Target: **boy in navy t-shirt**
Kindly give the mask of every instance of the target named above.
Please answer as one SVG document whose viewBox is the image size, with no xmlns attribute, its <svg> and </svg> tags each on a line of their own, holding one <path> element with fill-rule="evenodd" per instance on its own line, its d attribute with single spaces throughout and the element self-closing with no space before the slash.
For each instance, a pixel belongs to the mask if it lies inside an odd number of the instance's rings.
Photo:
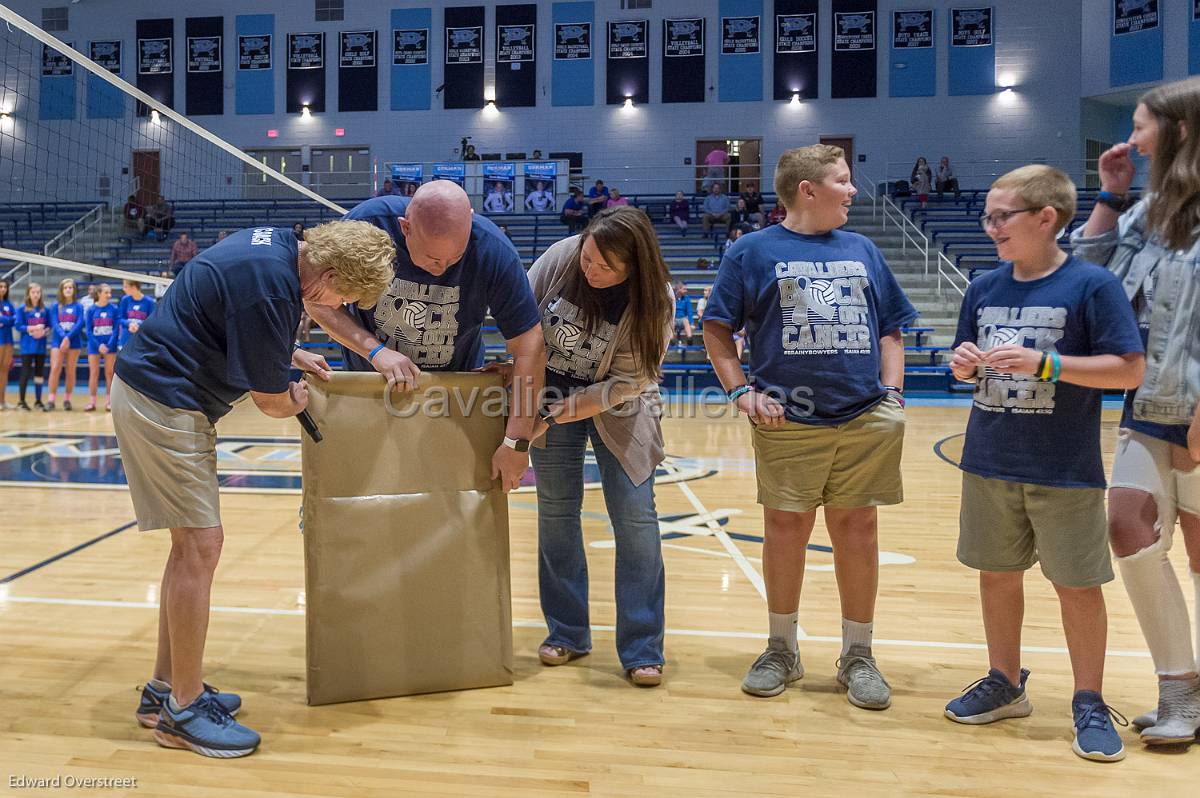
<svg viewBox="0 0 1200 798">
<path fill-rule="evenodd" d="M 821 505 L 831 539 L 841 597 L 843 645 L 837 676 L 853 705 L 880 710 L 890 706 L 890 689 L 871 656 L 872 624 L 878 579 L 877 506 L 902 502 L 900 466 L 904 431 L 902 388 L 904 357 L 900 328 L 917 316 L 877 248 L 867 237 L 837 229 L 845 224 L 855 191 L 842 148 L 816 144 L 783 153 L 776 171 L 775 189 L 787 212 L 785 223 L 739 237 L 724 257 L 703 317 L 705 344 L 717 374 L 736 407 L 748 415 L 753 425 L 759 503 L 765 507 L 764 559 L 770 631 L 769 647 L 752 666 L 741 687 L 751 695 L 774 696 L 803 675 L 797 640 L 798 610 L 807 544 Z M 750 381 L 743 375 L 733 335 L 745 325 L 751 342 Z"/>
<path fill-rule="evenodd" d="M 981 221 L 1004 264 L 972 283 L 963 301 L 951 367 L 958 379 L 977 383 L 960 465 L 963 475 L 958 558 L 978 571 L 990 662 L 988 674 L 945 708 L 948 719 L 978 725 L 1033 712 L 1024 688 L 1029 672 L 1019 667 L 1024 572 L 1038 562 L 1058 593 L 1074 677 L 1075 754 L 1088 759 L 1115 762 L 1125 754 L 1102 694 L 1107 619 L 1101 585 L 1113 579 L 1108 548 L 1100 435 L 1101 389 L 1137 387 L 1144 368 L 1143 346 L 1132 310 L 1117 279 L 1103 268 L 1067 255 L 1056 244 L 1057 233 L 1075 216 L 1075 187 L 1064 173 L 1040 164 L 1013 171 L 993 183 Z"/>
</svg>

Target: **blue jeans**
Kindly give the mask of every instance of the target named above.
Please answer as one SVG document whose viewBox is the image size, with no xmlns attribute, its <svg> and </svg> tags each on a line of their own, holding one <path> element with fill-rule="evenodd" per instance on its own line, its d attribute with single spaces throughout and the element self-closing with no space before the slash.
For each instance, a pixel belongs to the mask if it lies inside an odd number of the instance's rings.
<svg viewBox="0 0 1200 798">
<path fill-rule="evenodd" d="M 588 598 L 588 576 L 581 522 L 584 457 L 589 436 L 599 466 L 604 496 L 615 537 L 616 640 L 619 657 L 624 669 L 663 664 L 665 578 L 652 475 L 640 485 L 634 485 L 614 455 L 606 448 L 591 419 L 553 427 L 546 433 L 546 447 L 529 449 L 537 480 L 539 547 L 539 580 L 541 605 L 549 631 L 545 643 L 583 654 L 591 650 Z"/>
</svg>

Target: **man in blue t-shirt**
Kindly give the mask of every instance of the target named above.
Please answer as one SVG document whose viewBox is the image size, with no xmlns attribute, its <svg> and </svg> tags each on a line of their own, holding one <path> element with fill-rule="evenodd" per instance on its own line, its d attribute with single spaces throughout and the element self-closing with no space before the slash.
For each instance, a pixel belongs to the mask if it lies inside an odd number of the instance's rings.
<svg viewBox="0 0 1200 798">
<path fill-rule="evenodd" d="M 332 222 L 307 230 L 303 241 L 287 228 L 262 227 L 236 232 L 194 258 L 119 354 L 111 395 L 114 430 L 140 530 L 170 528 L 172 547 L 162 581 L 158 652 L 154 673 L 144 688 L 136 715 L 162 745 L 223 759 L 251 754 L 261 741 L 258 734 L 231 719 L 242 703 L 236 694 L 218 692 L 202 682 L 202 656 L 207 630 L 211 585 L 224 537 L 219 508 L 215 422 L 248 392 L 260 412 L 277 419 L 295 416 L 308 405 L 306 384 L 289 382 L 289 365 L 321 375 L 329 368 L 322 357 L 293 350 L 293 339 L 303 305 L 336 308 L 354 301 L 370 306 L 389 284 L 396 250 L 389 236 L 364 222 Z"/>
<path fill-rule="evenodd" d="M 1144 369 L 1143 345 L 1131 307 L 1118 280 L 1103 268 L 1069 256 L 1057 245 L 1057 235 L 1075 215 L 1076 190 L 1068 175 L 1042 164 L 1010 171 L 992 185 L 981 220 L 1003 264 L 971 283 L 962 304 L 951 367 L 957 379 L 977 383 L 960 466 L 963 472 L 958 559 L 979 572 L 990 669 L 986 676 L 945 707 L 948 719 L 974 725 L 1031 714 L 1025 687 L 1029 672 L 1021 668 L 1020 647 L 1024 572 L 1038 562 L 1059 596 L 1075 684 L 1072 706 L 1075 722 L 1074 753 L 1089 760 L 1116 761 L 1125 755 L 1102 694 L 1107 619 L 1101 585 L 1113 579 L 1108 546 L 1100 441 L 1101 389 L 1137 387 Z"/>
<path fill-rule="evenodd" d="M 347 220 L 363 220 L 389 233 L 397 250 L 392 283 L 373 311 L 355 310 L 345 313 L 323 307 L 308 308 L 311 318 L 346 349 L 347 368 L 362 371 L 377 370 L 402 389 L 415 389 L 421 370 L 466 371 L 483 365 L 482 326 L 490 310 L 514 360 L 513 402 L 504 440 L 492 458 L 493 478 L 499 478 L 506 492 L 518 488 L 528 466 L 527 450 L 537 410 L 534 400 L 544 379 L 545 349 L 540 313 L 529 286 L 521 259 L 511 241 L 489 220 L 473 213 L 469 199 L 461 187 L 450 181 L 435 181 L 422 185 L 411 198 L 379 197 L 363 202 L 345 214 Z"/>
<path fill-rule="evenodd" d="M 587 214 L 588 210 L 587 202 L 583 198 L 582 191 L 576 187 L 571 187 L 570 196 L 564 203 L 560 217 L 560 221 L 568 227 L 568 234 L 574 234 L 585 228 L 588 222 Z"/>
<path fill-rule="evenodd" d="M 917 316 L 877 248 L 868 238 L 841 230 L 855 192 L 842 148 L 815 144 L 783 153 L 776 169 L 775 189 L 788 214 L 782 224 L 739 237 L 724 257 L 703 317 L 704 338 L 711 362 L 729 397 L 752 421 L 759 503 L 764 505 L 766 582 L 770 635 L 767 651 L 753 664 L 741 687 L 756 696 L 775 696 L 803 674 L 797 639 L 798 608 L 807 546 L 819 507 L 824 507 L 841 596 L 843 646 L 837 676 L 853 705 L 878 710 L 890 706 L 890 690 L 871 654 L 872 624 L 878 580 L 877 506 L 902 502 L 901 459 L 904 429 L 902 390 L 904 354 L 900 328 Z M 751 342 L 750 381 L 744 376 L 733 335 L 745 326 Z"/>
</svg>

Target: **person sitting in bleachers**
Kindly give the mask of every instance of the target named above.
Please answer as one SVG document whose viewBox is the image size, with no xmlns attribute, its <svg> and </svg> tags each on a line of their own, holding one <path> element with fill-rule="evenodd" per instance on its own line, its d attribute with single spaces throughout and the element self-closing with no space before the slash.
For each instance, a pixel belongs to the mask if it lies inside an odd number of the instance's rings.
<svg viewBox="0 0 1200 798">
<path fill-rule="evenodd" d="M 376 194 L 376 196 L 384 196 L 396 194 L 394 185 L 390 179 L 385 179 L 380 190 Z"/>
<path fill-rule="evenodd" d="M 740 197 L 745 201 L 749 219 L 753 224 L 757 225 L 756 229 L 760 228 L 765 224 L 764 215 L 762 211 L 763 198 L 756 185 L 752 183 L 744 183 Z"/>
<path fill-rule="evenodd" d="M 143 235 L 155 237 L 158 241 L 165 241 L 168 233 L 175 225 L 173 208 L 165 198 L 160 196 L 158 200 L 146 212 L 142 226 Z"/>
<path fill-rule="evenodd" d="M 691 343 L 693 331 L 693 308 L 691 300 L 687 293 L 686 285 L 680 280 L 676 280 L 673 285 L 675 296 L 675 315 L 674 328 L 675 342 L 682 345 Z"/>
<path fill-rule="evenodd" d="M 146 212 L 144 207 L 136 201 L 135 195 L 129 195 L 128 199 L 123 208 L 122 216 L 123 220 L 123 227 L 127 230 L 137 230 L 141 232 L 142 223 Z"/>
<path fill-rule="evenodd" d="M 782 203 L 777 203 L 768 214 L 767 221 L 767 226 L 782 223 L 786 216 L 786 209 Z"/>
<path fill-rule="evenodd" d="M 296 222 L 292 227 L 292 231 L 295 236 L 298 240 L 304 240 L 304 226 L 302 222 Z"/>
<path fill-rule="evenodd" d="M 702 205 L 702 227 L 705 234 L 710 234 L 714 224 L 722 224 L 728 226 L 730 222 L 730 199 L 724 192 L 720 182 L 714 182 L 709 187 L 710 193 L 706 195 Z"/>
<path fill-rule="evenodd" d="M 597 179 L 595 185 L 588 192 L 589 215 L 594 216 L 607 207 L 607 203 L 610 196 L 610 189 L 605 185 L 603 180 Z"/>
<path fill-rule="evenodd" d="M 680 230 L 682 236 L 686 237 L 689 224 L 690 224 L 690 202 L 685 197 L 683 191 L 678 191 L 675 196 L 669 207 L 668 214 L 668 219 L 674 223 Z"/>
<path fill-rule="evenodd" d="M 622 206 L 630 205 L 628 199 L 622 196 L 619 189 L 615 187 L 613 187 L 610 192 L 609 199 L 607 203 L 607 207 Z"/>
<path fill-rule="evenodd" d="M 751 219 L 747 203 L 744 198 L 739 197 L 730 212 L 730 228 L 742 223 L 751 224 Z"/>
<path fill-rule="evenodd" d="M 198 246 L 192 241 L 187 233 L 183 232 L 173 245 L 170 254 L 169 265 L 172 275 L 177 276 L 187 263 L 198 254 Z"/>
<path fill-rule="evenodd" d="M 913 193 L 916 194 L 922 208 L 927 207 L 929 195 L 932 187 L 932 171 L 924 157 L 919 157 L 913 168 L 910 180 Z"/>
<path fill-rule="evenodd" d="M 583 199 L 582 192 L 578 187 L 571 187 L 571 197 L 564 203 L 560 217 L 560 221 L 567 226 L 569 234 L 575 234 L 587 226 L 587 219 L 588 203 Z"/>
<path fill-rule="evenodd" d="M 956 177 L 953 169 L 947 156 L 943 156 L 940 161 L 936 178 L 936 188 L 939 200 L 942 199 L 944 192 L 952 191 L 956 200 L 959 199 L 960 194 L 959 183 Z"/>
</svg>

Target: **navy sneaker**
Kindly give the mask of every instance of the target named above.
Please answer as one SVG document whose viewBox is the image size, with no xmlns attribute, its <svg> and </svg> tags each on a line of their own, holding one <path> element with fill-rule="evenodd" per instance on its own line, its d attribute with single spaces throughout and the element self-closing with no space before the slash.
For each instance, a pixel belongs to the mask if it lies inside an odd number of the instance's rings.
<svg viewBox="0 0 1200 798">
<path fill-rule="evenodd" d="M 1125 758 L 1125 750 L 1119 735 L 1114 725 L 1114 715 L 1118 725 L 1129 726 L 1128 720 L 1118 712 L 1105 704 L 1099 693 L 1092 691 L 1080 691 L 1075 694 L 1072 704 L 1075 734 L 1072 750 L 1080 757 L 1095 761 L 1119 761 Z"/>
<path fill-rule="evenodd" d="M 163 705 L 155 732 L 156 741 L 164 747 L 186 749 L 204 756 L 219 758 L 236 758 L 254 753 L 261 741 L 260 735 L 235 721 L 210 692 L 202 692 L 196 700 L 178 712 L 172 711 L 169 701 Z"/>
<path fill-rule="evenodd" d="M 945 716 L 953 721 L 966 724 L 985 724 L 1007 718 L 1026 717 L 1032 713 L 1032 705 L 1027 696 L 1025 687 L 1030 671 L 1021 668 L 1019 686 L 1014 686 L 1003 673 L 993 667 L 985 677 L 964 688 L 963 695 L 949 702 L 945 709 Z"/>
<path fill-rule="evenodd" d="M 152 729 L 157 726 L 161 709 L 168 699 L 169 689 L 160 691 L 148 683 L 143 688 L 136 717 L 141 726 Z M 236 716 L 240 710 L 242 703 L 240 696 L 236 694 L 221 692 L 206 683 L 202 686 L 205 692 L 212 695 L 231 717 Z"/>
</svg>

